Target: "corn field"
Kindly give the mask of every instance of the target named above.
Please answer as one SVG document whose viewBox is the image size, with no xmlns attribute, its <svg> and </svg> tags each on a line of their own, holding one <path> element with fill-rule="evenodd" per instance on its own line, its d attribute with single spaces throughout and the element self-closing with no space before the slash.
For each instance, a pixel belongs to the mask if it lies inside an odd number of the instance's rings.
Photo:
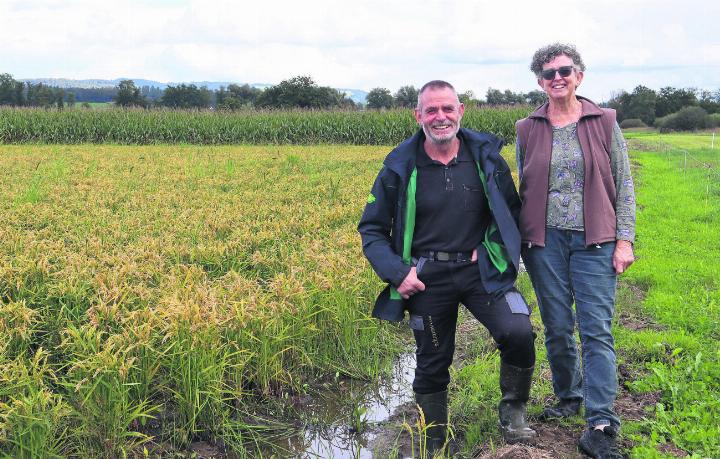
<svg viewBox="0 0 720 459">
<path fill-rule="evenodd" d="M 397 144 L 414 133 L 418 127 L 410 110 L 352 112 L 348 111 L 252 111 L 232 113 L 228 112 L 193 111 L 97 110 L 69 110 L 63 111 L 36 109 L 0 108 L 0 143 L 11 144 L 34 143 L 60 144 L 99 143 L 124 144 L 176 144 L 180 143 L 211 145 L 234 144 L 295 144 L 299 145 L 324 144 L 384 145 Z M 514 122 L 530 113 L 530 107 L 509 107 L 505 108 L 467 108 L 462 124 L 466 127 L 492 133 L 511 143 L 514 139 Z"/>
</svg>

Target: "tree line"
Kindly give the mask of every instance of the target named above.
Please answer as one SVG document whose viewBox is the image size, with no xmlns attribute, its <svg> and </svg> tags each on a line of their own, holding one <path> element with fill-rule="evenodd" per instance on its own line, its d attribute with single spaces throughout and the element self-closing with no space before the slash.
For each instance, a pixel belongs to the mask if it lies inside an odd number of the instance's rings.
<svg viewBox="0 0 720 459">
<path fill-rule="evenodd" d="M 91 101 L 112 102 L 121 107 L 164 107 L 176 109 L 213 109 L 233 111 L 243 109 L 378 109 L 411 108 L 416 105 L 419 90 L 411 85 L 402 86 L 394 94 L 387 88 L 375 87 L 367 95 L 365 105 L 357 104 L 341 91 L 316 84 L 310 76 L 297 76 L 264 89 L 243 85 L 233 84 L 214 90 L 192 84 L 182 84 L 161 89 L 147 86 L 137 87 L 132 80 L 122 80 L 115 88 L 79 88 L 65 89 L 15 80 L 9 73 L 0 74 L 0 105 L 62 108 Z M 605 105 L 616 109 L 621 127 L 655 126 L 662 129 L 694 129 L 720 126 L 720 90 L 713 92 L 688 88 L 665 87 L 655 91 L 644 86 L 637 86 L 633 91 L 616 93 Z M 537 106 L 546 101 L 544 91 L 536 90 L 526 93 L 488 88 L 484 99 L 477 98 L 472 91 L 459 92 L 459 97 L 466 106 L 528 105 Z"/>
<path fill-rule="evenodd" d="M 60 109 L 64 108 L 66 103 L 73 106 L 75 102 L 74 94 L 66 94 L 64 89 L 52 87 L 39 83 L 35 84 L 22 82 L 14 80 L 11 75 L 5 73 L 0 75 L 0 105 L 43 107 L 45 108 L 56 107 Z"/>
<path fill-rule="evenodd" d="M 403 86 L 394 93 L 385 88 L 374 88 L 368 93 L 365 105 L 355 103 L 347 94 L 332 88 L 317 85 L 310 76 L 297 76 L 265 89 L 244 85 L 232 84 L 214 91 L 202 86 L 191 84 L 182 84 L 161 89 L 147 86 L 139 87 L 131 80 L 123 80 L 114 88 L 71 88 L 65 89 L 48 86 L 41 83 L 34 84 L 17 81 L 8 73 L 0 75 L 0 105 L 62 108 L 67 105 L 72 107 L 75 103 L 100 102 L 112 102 L 121 107 L 164 107 L 178 109 L 205 109 L 234 110 L 255 108 L 260 109 L 286 109 L 290 108 L 311 109 L 378 109 L 411 108 L 417 104 L 418 89 L 411 85 Z M 467 105 L 515 105 L 520 104 L 539 105 L 546 99 L 543 91 L 532 91 L 528 93 L 517 93 L 489 88 L 485 100 L 477 99 L 471 90 L 459 94 L 461 101 Z"/>
<path fill-rule="evenodd" d="M 488 105 L 492 106 L 505 105 L 531 105 L 535 106 L 540 105 L 546 100 L 545 92 L 538 90 L 525 93 L 520 92 L 516 93 L 509 90 L 502 91 L 492 88 L 488 88 L 485 100 L 477 99 L 472 91 L 459 92 L 458 96 L 461 102 L 468 106 L 479 106 Z M 405 108 L 411 108 L 416 106 L 419 90 L 412 86 L 402 86 L 394 95 L 388 88 L 373 88 L 368 94 L 366 100 L 367 108 L 378 109 Z"/>
<path fill-rule="evenodd" d="M 714 92 L 692 88 L 663 87 L 658 92 L 641 85 L 629 93 L 624 91 L 614 95 L 606 104 L 617 111 L 618 120 L 623 128 L 653 126 L 663 130 L 689 130 L 718 127 L 720 123 L 720 89 Z"/>
</svg>

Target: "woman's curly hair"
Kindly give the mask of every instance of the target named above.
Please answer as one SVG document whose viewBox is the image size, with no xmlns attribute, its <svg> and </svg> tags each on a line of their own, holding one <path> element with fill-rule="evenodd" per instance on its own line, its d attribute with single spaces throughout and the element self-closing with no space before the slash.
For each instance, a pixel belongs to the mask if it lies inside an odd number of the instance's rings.
<svg viewBox="0 0 720 459">
<path fill-rule="evenodd" d="M 542 47 L 535 52 L 529 69 L 536 75 L 540 75 L 542 71 L 542 66 L 560 55 L 564 55 L 572 59 L 574 63 L 581 71 L 585 71 L 585 65 L 579 53 L 573 44 L 564 44 L 558 42 Z"/>
</svg>

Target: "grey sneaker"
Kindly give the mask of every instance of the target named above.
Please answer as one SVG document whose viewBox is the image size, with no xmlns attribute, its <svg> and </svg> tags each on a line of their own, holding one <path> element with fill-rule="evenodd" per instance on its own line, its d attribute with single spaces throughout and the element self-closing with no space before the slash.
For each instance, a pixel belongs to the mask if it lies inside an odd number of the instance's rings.
<svg viewBox="0 0 720 459">
<path fill-rule="evenodd" d="M 578 415 L 583 401 L 579 399 L 561 399 L 556 405 L 545 408 L 539 416 L 539 420 L 547 420 L 565 418 Z"/>
<path fill-rule="evenodd" d="M 623 459 L 624 456 L 621 454 L 617 446 L 617 432 L 615 428 L 608 426 L 601 430 L 591 428 L 583 433 L 579 441 L 580 450 L 589 456 L 596 459 Z"/>
</svg>

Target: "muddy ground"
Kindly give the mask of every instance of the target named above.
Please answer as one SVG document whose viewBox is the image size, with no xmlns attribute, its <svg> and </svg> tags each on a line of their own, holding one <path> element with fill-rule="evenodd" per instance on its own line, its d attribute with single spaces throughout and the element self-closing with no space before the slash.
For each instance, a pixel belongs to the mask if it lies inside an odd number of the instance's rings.
<svg viewBox="0 0 720 459">
<path fill-rule="evenodd" d="M 584 426 L 579 418 L 573 422 L 543 422 L 530 418 L 531 427 L 538 432 L 538 440 L 532 445 L 479 445 L 470 457 L 476 459 L 574 459 L 588 457 L 578 451 L 577 442 Z M 375 452 L 373 456 L 378 458 L 391 457 L 406 458 L 418 455 L 417 442 L 414 447 L 411 433 L 417 419 L 417 411 L 414 403 L 409 402 L 397 407 L 387 421 L 369 426 L 365 433 L 370 439 L 364 447 Z M 637 421 L 653 416 L 653 410 L 660 397 L 660 393 L 634 394 L 627 390 L 628 384 L 638 377 L 637 370 L 626 365 L 619 365 L 619 392 L 615 404 L 615 410 L 624 421 Z M 662 328 L 648 320 L 639 307 L 643 294 L 642 290 L 631 286 L 624 290 L 625 298 L 617 298 L 624 308 L 618 312 L 617 319 L 620 325 L 633 331 Z M 470 320 L 459 323 L 458 339 L 454 365 L 462 366 L 464 361 L 478 350 L 492 352 L 495 345 L 486 337 L 478 349 L 478 339 L 483 339 L 484 332 L 476 321 Z M 188 457 L 201 458 L 227 458 L 221 445 L 214 445 L 204 442 L 196 442 L 191 445 Z M 687 453 L 672 445 L 666 445 L 659 449 L 665 454 L 676 457 L 685 457 Z M 627 451 L 634 446 L 630 439 L 621 439 L 621 447 Z M 549 398 L 543 402 L 550 405 L 554 401 Z M 550 378 L 549 373 L 535 377 Z M 317 457 L 309 455 L 300 457 Z"/>
<path fill-rule="evenodd" d="M 588 457 L 578 451 L 577 442 L 584 427 L 581 423 L 540 422 L 536 419 L 530 419 L 531 427 L 538 432 L 538 440 L 532 445 L 482 445 L 471 457 L 475 459 L 578 459 Z M 653 416 L 654 407 L 660 399 L 660 393 L 634 394 L 627 390 L 628 384 L 638 377 L 637 370 L 621 364 L 618 369 L 619 389 L 618 396 L 615 402 L 615 410 L 623 421 L 638 421 Z M 633 286 L 628 286 L 623 292 L 624 298 L 618 298 L 625 307 L 617 315 L 617 322 L 625 328 L 635 331 L 646 329 L 662 329 L 659 325 L 649 320 L 639 307 L 644 295 L 642 290 Z M 392 445 L 400 453 L 399 457 L 410 457 L 411 449 L 409 435 L 402 433 L 398 439 L 398 431 L 381 432 L 376 440 L 376 445 L 380 451 L 390 451 L 388 445 Z M 477 322 L 471 320 L 459 325 L 466 328 L 459 330 L 455 364 L 461 366 L 469 343 L 463 341 L 460 337 L 476 337 L 483 332 L 475 329 Z M 414 406 L 408 404 L 393 417 L 396 422 L 406 421 L 412 424 L 417 418 Z M 686 457 L 687 453 L 673 445 L 669 444 L 659 448 L 662 453 L 676 457 Z M 630 450 L 635 445 L 628 439 L 623 439 L 620 444 L 623 450 Z M 551 404 L 555 401 L 549 398 L 543 404 Z M 549 373 L 535 376 L 550 378 Z M 492 343 L 488 341 L 487 346 L 490 352 Z"/>
<path fill-rule="evenodd" d="M 492 449 L 488 446 L 481 447 L 472 457 L 478 459 L 577 459 L 588 457 L 578 452 L 577 440 L 582 432 L 582 426 L 576 425 L 560 424 L 556 422 L 540 422 L 531 418 L 531 425 L 538 433 L 538 441 L 533 445 L 497 445 Z M 368 446 L 379 452 L 374 457 L 396 456 L 401 457 L 412 457 L 411 436 L 404 430 L 397 427 L 403 422 L 413 424 L 417 418 L 415 406 L 407 404 L 399 408 L 384 426 L 379 426 L 374 429 L 377 435 Z M 660 393 L 644 394 L 632 394 L 625 390 L 621 390 L 615 406 L 617 412 L 624 421 L 636 421 L 652 415 L 651 410 L 660 397 Z M 227 458 L 222 447 L 204 442 L 195 442 L 190 447 L 190 457 L 199 458 Z M 686 453 L 670 444 L 663 448 L 663 453 L 679 457 L 685 457 Z M 625 449 L 631 449 L 633 444 L 625 439 L 620 445 Z M 418 452 L 417 445 L 414 451 Z"/>
</svg>

